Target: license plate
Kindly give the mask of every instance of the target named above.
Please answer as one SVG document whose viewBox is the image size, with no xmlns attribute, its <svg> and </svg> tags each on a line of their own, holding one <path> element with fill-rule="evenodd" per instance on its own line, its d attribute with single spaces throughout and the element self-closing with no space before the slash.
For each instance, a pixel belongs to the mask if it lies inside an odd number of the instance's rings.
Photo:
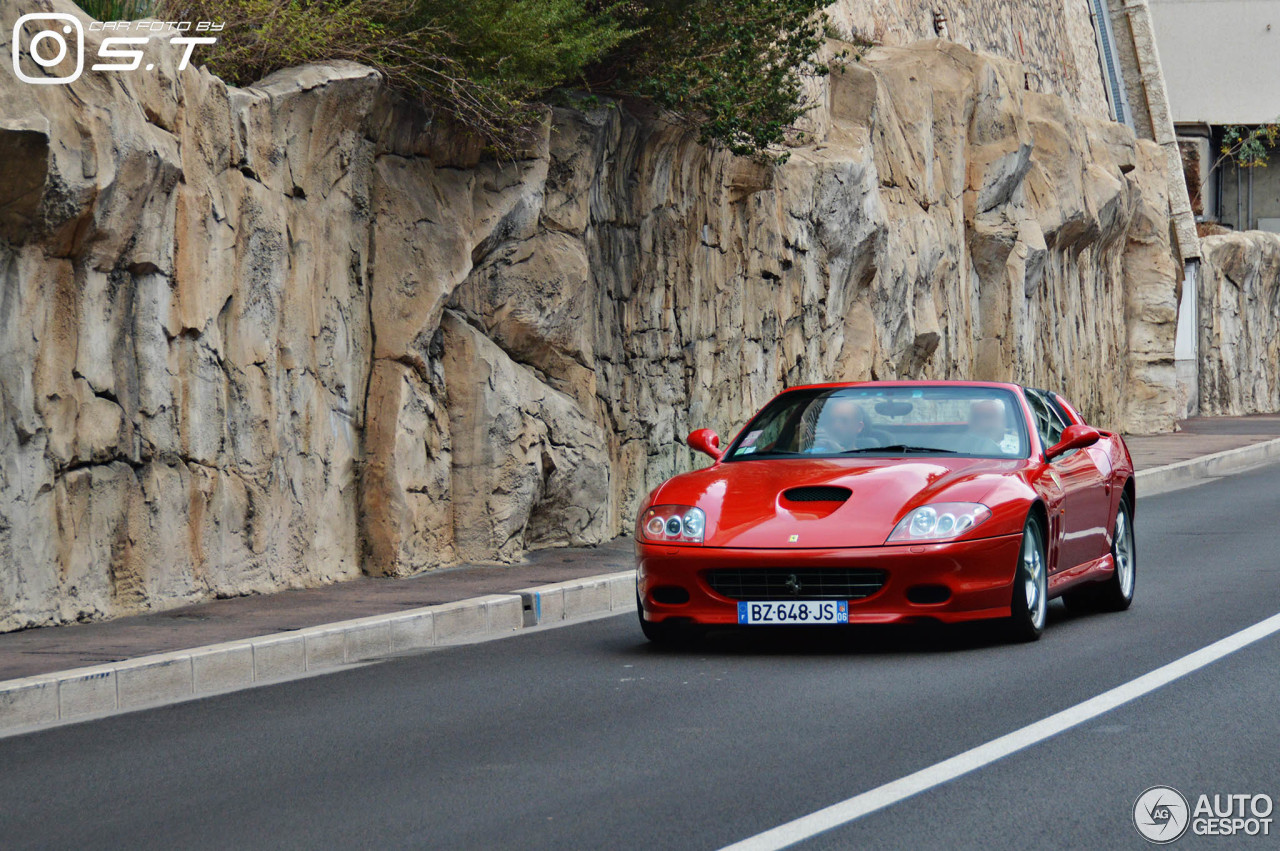
<svg viewBox="0 0 1280 851">
<path fill-rule="evenodd" d="M 740 601 L 738 605 L 738 623 L 750 625 L 769 624 L 807 624 L 811 625 L 848 623 L 848 601 Z"/>
</svg>

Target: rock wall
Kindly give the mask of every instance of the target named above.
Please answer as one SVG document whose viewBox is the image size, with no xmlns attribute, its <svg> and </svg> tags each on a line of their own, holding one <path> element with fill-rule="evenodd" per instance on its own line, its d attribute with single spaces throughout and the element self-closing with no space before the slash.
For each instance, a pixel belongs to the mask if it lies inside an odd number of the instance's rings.
<svg viewBox="0 0 1280 851">
<path fill-rule="evenodd" d="M 696 462 L 679 438 L 698 425 L 728 432 L 784 385 L 817 380 L 904 377 L 1005 378 L 1060 388 L 1103 426 L 1148 431 L 1171 428 L 1176 278 L 1159 149 L 1051 94 L 1027 90 L 1022 66 L 939 40 L 877 49 L 824 84 L 814 138 L 778 168 L 703 150 L 687 133 L 614 107 L 548 110 L 538 141 L 516 162 L 497 164 L 386 96 L 373 72 L 348 62 L 289 70 L 246 89 L 229 88 L 201 69 L 175 73 L 172 54 L 155 74 L 86 74 L 72 86 L 28 86 L 0 74 L 0 594 L 0 629 L 93 618 L 229 595 L 328 582 L 359 574 L 402 575 L 467 560 L 514 560 L 527 548 L 599 542 L 629 528 L 638 500 L 661 479 Z"/>
<path fill-rule="evenodd" d="M 962 0 L 953 3 L 934 0 L 859 0 L 855 2 L 837 2 L 827 9 L 837 30 L 884 45 L 899 46 L 940 36 L 939 25 L 945 26 L 946 38 L 970 49 L 1018 62 L 1023 68 L 1025 86 L 1034 91 L 1056 94 L 1090 118 L 1106 119 L 1110 116 L 1090 7 L 1090 0 Z"/>
<path fill-rule="evenodd" d="M 0 628 L 83 619 L 229 594 L 311 585 L 360 575 L 362 556 L 356 522 L 372 335 L 367 264 L 373 148 L 363 131 L 380 80 L 366 68 L 307 69 L 259 90 L 230 90 L 204 72 L 173 77 L 86 74 L 73 86 L 29 86 L 0 74 L 0 161 L 15 179 L 1 187 L 0 281 Z"/>
<path fill-rule="evenodd" d="M 1231 416 L 1280 411 L 1280 235 L 1253 231 L 1206 237 L 1201 240 L 1202 258 L 1198 296 L 1199 328 L 1199 414 Z"/>
</svg>

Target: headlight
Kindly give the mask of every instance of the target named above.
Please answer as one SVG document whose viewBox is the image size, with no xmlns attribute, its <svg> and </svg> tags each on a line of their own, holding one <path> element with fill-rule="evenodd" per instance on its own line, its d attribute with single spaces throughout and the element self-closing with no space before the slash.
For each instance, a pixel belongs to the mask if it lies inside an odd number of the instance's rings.
<svg viewBox="0 0 1280 851">
<path fill-rule="evenodd" d="M 700 508 L 685 506 L 666 505 L 651 507 L 642 515 L 638 524 L 641 539 L 646 541 L 668 543 L 703 543 L 705 528 L 705 514 Z"/>
<path fill-rule="evenodd" d="M 943 540 L 960 536 L 991 517 L 990 509 L 980 503 L 949 502 L 923 506 L 915 509 L 902 518 L 888 538 L 887 543 L 927 540 Z"/>
</svg>

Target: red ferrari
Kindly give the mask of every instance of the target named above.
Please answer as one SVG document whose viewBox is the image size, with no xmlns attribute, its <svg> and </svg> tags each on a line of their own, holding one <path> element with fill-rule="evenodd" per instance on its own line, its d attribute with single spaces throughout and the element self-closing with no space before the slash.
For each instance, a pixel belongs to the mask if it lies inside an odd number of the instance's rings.
<svg viewBox="0 0 1280 851">
<path fill-rule="evenodd" d="M 637 519 L 638 610 L 644 634 L 658 643 L 684 640 L 710 626 L 810 625 L 1003 619 L 1011 638 L 1035 641 L 1044 630 L 1047 601 L 1060 595 L 1072 609 L 1126 610 L 1133 599 L 1136 569 L 1134 468 L 1121 436 L 1089 426 L 1066 400 L 1052 392 L 990 382 L 873 382 L 803 386 L 784 391 L 764 407 L 722 451 L 717 434 L 704 428 L 689 434 L 687 444 L 713 458 L 712 466 L 673 477 L 650 494 Z"/>
</svg>

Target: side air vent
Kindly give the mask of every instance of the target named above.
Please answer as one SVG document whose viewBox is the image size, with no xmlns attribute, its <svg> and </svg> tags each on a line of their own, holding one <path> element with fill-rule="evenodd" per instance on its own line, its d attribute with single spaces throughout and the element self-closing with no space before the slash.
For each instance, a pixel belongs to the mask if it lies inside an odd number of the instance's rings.
<svg viewBox="0 0 1280 851">
<path fill-rule="evenodd" d="M 793 502 L 844 502 L 851 496 L 851 490 L 846 487 L 827 485 L 807 486 L 792 488 L 783 492 L 783 497 L 787 500 Z"/>
</svg>

